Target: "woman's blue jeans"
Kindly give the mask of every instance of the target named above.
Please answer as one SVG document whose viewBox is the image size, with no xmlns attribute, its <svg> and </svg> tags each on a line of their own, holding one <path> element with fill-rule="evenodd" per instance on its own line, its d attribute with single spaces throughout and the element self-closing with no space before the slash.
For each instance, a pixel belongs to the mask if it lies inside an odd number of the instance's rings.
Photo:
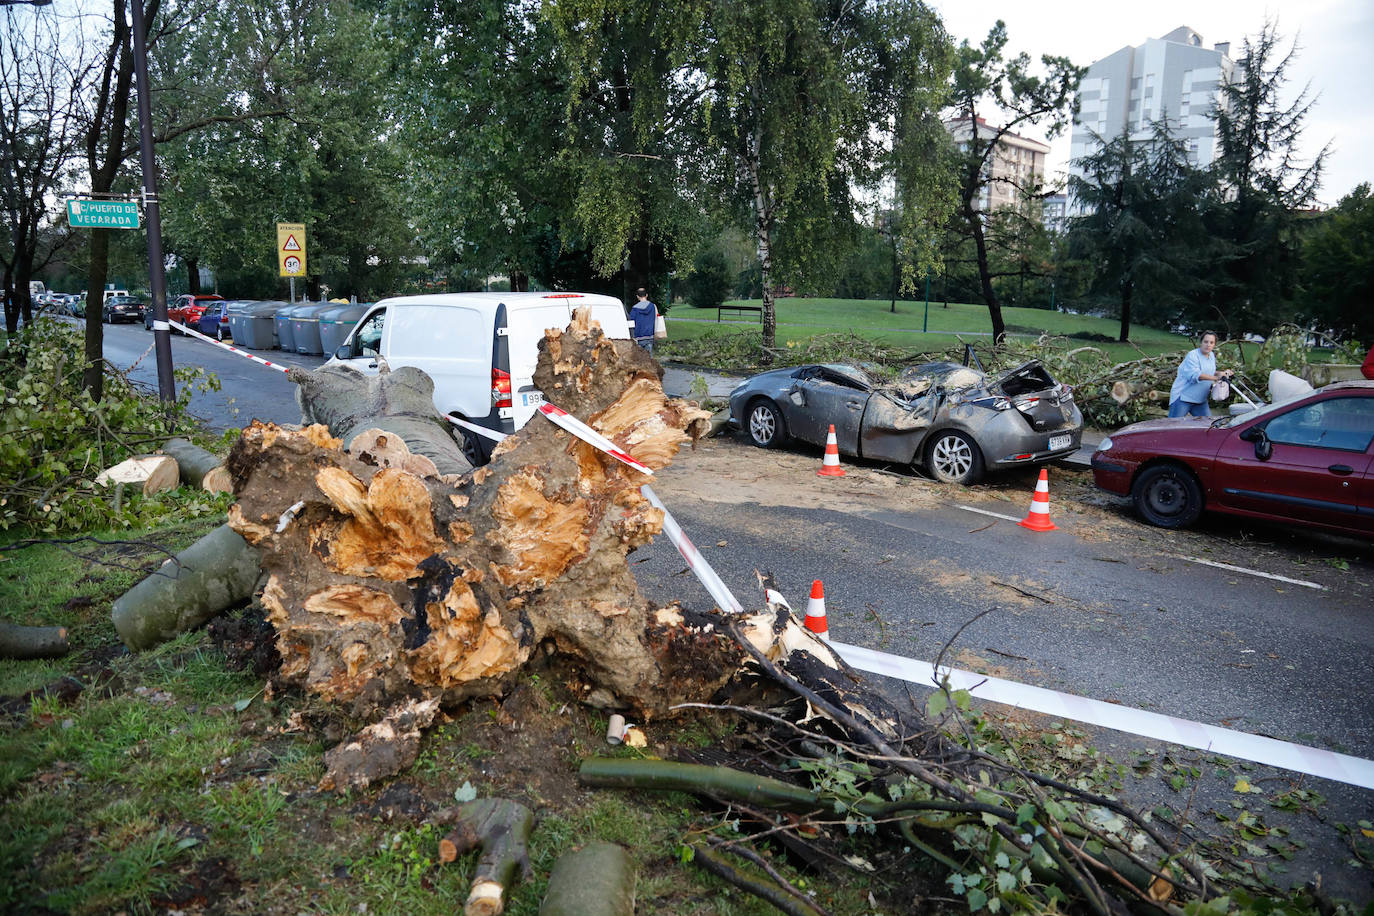
<svg viewBox="0 0 1374 916">
<path fill-rule="evenodd" d="M 1198 417 L 1207 417 L 1211 415 L 1207 403 L 1191 403 L 1180 399 L 1170 403 L 1168 414 L 1169 418 L 1178 418 L 1190 415 Z"/>
</svg>

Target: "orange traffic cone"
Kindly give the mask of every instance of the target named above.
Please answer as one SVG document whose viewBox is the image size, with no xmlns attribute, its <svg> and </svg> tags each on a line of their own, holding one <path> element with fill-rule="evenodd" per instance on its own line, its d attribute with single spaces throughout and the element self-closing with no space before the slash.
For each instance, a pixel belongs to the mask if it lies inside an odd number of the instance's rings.
<svg viewBox="0 0 1374 916">
<path fill-rule="evenodd" d="M 1057 530 L 1056 526 L 1049 520 L 1048 470 L 1042 467 L 1027 517 L 1017 524 L 1035 532 L 1042 532 Z"/>
<path fill-rule="evenodd" d="M 840 466 L 838 448 L 834 425 L 830 423 L 822 468 L 817 472 L 818 476 L 835 477 L 845 476 L 845 470 Z"/>
<path fill-rule="evenodd" d="M 813 581 L 810 596 L 806 609 L 805 626 L 823 640 L 828 640 L 828 626 L 826 614 L 822 581 L 818 579 Z"/>
</svg>

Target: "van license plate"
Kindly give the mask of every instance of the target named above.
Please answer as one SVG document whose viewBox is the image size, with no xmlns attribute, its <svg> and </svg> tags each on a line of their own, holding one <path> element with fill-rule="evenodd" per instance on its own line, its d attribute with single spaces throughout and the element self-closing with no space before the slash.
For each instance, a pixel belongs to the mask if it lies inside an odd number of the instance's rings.
<svg viewBox="0 0 1374 916">
<path fill-rule="evenodd" d="M 530 392 L 521 392 L 522 406 L 538 408 L 543 402 L 543 396 L 541 391 L 532 391 Z"/>
<path fill-rule="evenodd" d="M 1066 434 L 1049 437 L 1049 450 L 1054 451 L 1070 447 L 1072 440 L 1071 435 Z"/>
</svg>

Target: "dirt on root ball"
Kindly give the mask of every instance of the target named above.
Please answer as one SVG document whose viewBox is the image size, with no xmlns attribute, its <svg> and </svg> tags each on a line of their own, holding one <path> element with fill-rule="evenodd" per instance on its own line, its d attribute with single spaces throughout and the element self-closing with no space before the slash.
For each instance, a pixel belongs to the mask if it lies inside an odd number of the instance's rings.
<svg viewBox="0 0 1374 916">
<path fill-rule="evenodd" d="M 212 642 L 224 655 L 229 665 L 236 670 L 251 671 L 255 676 L 266 677 L 276 672 L 281 667 L 281 659 L 276 646 L 276 631 L 266 619 L 264 610 L 261 605 L 254 603 L 236 614 L 216 616 L 206 628 Z"/>
</svg>

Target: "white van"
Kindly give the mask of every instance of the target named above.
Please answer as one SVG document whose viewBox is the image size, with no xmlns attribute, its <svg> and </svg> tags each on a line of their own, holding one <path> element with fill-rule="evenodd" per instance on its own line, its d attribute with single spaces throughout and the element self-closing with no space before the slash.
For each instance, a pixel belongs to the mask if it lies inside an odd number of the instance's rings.
<svg viewBox="0 0 1374 916">
<path fill-rule="evenodd" d="M 349 365 L 369 375 L 378 372 L 378 357 L 384 357 L 392 370 L 409 365 L 423 370 L 433 379 L 435 408 L 495 431 L 510 433 L 522 427 L 533 415 L 544 398 L 532 380 L 538 354 L 537 346 L 547 328 L 566 329 L 576 308 L 588 307 L 608 338 L 630 339 L 630 327 L 624 306 L 618 299 L 604 295 L 562 292 L 546 293 L 477 292 L 396 297 L 382 300 L 367 311 L 326 365 Z M 464 451 L 475 465 L 486 461 L 494 441 L 463 430 Z"/>
<path fill-rule="evenodd" d="M 128 290 L 118 289 L 107 289 L 103 291 L 102 306 L 112 298 L 117 296 L 122 297 L 128 297 L 129 293 Z"/>
</svg>

